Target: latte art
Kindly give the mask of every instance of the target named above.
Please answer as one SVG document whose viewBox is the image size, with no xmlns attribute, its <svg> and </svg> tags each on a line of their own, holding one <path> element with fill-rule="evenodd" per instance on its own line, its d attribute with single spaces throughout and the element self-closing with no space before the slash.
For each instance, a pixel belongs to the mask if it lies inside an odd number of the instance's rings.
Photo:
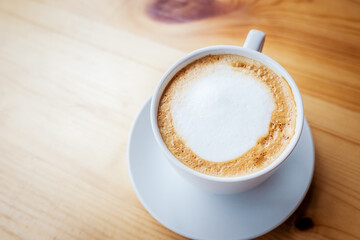
<svg viewBox="0 0 360 240">
<path fill-rule="evenodd" d="M 286 81 L 277 75 L 269 68 L 257 61 L 242 56 L 227 54 L 221 55 L 208 55 L 191 63 L 176 74 L 166 88 L 160 100 L 157 119 L 161 135 L 168 149 L 182 163 L 195 170 L 208 175 L 227 177 L 238 176 L 253 173 L 271 164 L 284 150 L 292 138 L 296 124 L 296 105 L 291 90 Z"/>
<path fill-rule="evenodd" d="M 191 149 L 200 157 L 207 160 L 217 162 L 231 160 L 240 156 L 256 144 L 257 140 L 263 135 L 267 134 L 273 108 L 273 102 L 271 94 L 266 85 L 257 79 L 239 71 L 234 71 L 231 66 L 217 64 L 203 67 L 202 72 L 205 76 L 197 76 L 198 80 L 187 83 L 180 92 L 175 94 L 171 105 L 171 113 L 175 130 L 183 140 L 187 146 Z"/>
</svg>

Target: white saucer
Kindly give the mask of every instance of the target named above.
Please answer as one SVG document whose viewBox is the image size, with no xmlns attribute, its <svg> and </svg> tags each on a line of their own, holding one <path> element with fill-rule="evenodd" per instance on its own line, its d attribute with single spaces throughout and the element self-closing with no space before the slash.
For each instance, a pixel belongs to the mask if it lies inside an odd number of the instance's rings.
<svg viewBox="0 0 360 240">
<path fill-rule="evenodd" d="M 311 183 L 314 167 L 314 147 L 311 132 L 307 122 L 305 121 L 303 132 L 296 148 L 279 170 L 264 183 L 252 190 L 243 193 L 231 195 L 218 195 L 203 191 L 184 181 L 172 168 L 163 155 L 154 138 L 150 123 L 150 101 L 148 100 L 141 110 L 133 124 L 128 143 L 127 156 L 129 174 L 134 188 L 139 199 L 148 212 L 163 225 L 173 231 L 188 238 L 199 239 L 243 239 L 254 238 L 269 232 L 285 221 L 296 209 L 302 201 Z"/>
</svg>

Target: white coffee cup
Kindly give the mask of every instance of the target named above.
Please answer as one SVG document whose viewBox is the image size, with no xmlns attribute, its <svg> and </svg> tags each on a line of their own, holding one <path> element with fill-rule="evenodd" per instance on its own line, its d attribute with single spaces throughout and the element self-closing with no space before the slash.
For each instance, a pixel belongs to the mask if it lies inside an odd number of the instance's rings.
<svg viewBox="0 0 360 240">
<path fill-rule="evenodd" d="M 163 76 L 157 86 L 151 101 L 151 107 L 150 114 L 151 124 L 155 139 L 173 168 L 186 180 L 194 185 L 211 192 L 218 193 L 227 194 L 245 191 L 255 187 L 271 176 L 289 156 L 295 147 L 300 137 L 302 131 L 304 119 L 303 109 L 303 105 L 300 93 L 294 81 L 286 70 L 282 66 L 272 59 L 261 53 L 265 38 L 265 34 L 257 30 L 251 30 L 248 34 L 243 47 L 222 45 L 206 47 L 192 52 L 177 61 Z M 163 92 L 167 85 L 176 73 L 193 61 L 209 54 L 232 54 L 239 55 L 254 59 L 261 62 L 270 68 L 276 73 L 286 79 L 293 93 L 296 104 L 297 113 L 295 133 L 287 147 L 277 159 L 263 169 L 250 174 L 236 177 L 219 177 L 202 174 L 186 166 L 174 157 L 165 144 L 160 134 L 157 122 L 157 115 L 159 102 Z"/>
</svg>

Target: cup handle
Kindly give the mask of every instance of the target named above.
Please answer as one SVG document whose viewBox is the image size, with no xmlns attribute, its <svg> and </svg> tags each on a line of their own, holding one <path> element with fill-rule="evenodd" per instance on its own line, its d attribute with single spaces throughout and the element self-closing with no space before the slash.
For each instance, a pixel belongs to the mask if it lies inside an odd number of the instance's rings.
<svg viewBox="0 0 360 240">
<path fill-rule="evenodd" d="M 247 36 L 243 47 L 246 48 L 254 50 L 260 52 L 262 52 L 263 47 L 265 39 L 265 33 L 262 32 L 258 30 L 250 30 Z"/>
</svg>

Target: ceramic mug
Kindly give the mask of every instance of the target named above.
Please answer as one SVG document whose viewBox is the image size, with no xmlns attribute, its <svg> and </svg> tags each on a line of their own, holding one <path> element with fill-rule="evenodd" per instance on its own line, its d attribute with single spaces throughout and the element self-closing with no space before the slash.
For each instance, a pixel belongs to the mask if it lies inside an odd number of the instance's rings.
<svg viewBox="0 0 360 240">
<path fill-rule="evenodd" d="M 151 101 L 151 107 L 150 114 L 151 124 L 154 136 L 159 146 L 173 168 L 186 180 L 194 185 L 206 190 L 214 193 L 225 194 L 235 193 L 245 191 L 255 187 L 270 177 L 281 165 L 288 157 L 295 147 L 300 137 L 302 131 L 304 119 L 303 109 L 303 105 L 300 93 L 294 81 L 287 71 L 278 63 L 269 57 L 261 53 L 265 38 L 265 34 L 257 30 L 251 30 L 248 34 L 243 47 L 222 45 L 206 47 L 192 52 L 185 56 L 179 60 L 165 72 L 156 88 Z M 232 54 L 244 56 L 259 61 L 273 70 L 277 74 L 285 79 L 291 88 L 296 103 L 297 113 L 295 133 L 287 147 L 279 157 L 269 165 L 259 171 L 246 175 L 234 177 L 219 177 L 202 174 L 188 167 L 175 158 L 167 148 L 160 134 L 157 122 L 157 115 L 159 102 L 163 92 L 167 85 L 175 74 L 190 63 L 209 54 L 215 55 L 218 54 Z"/>
</svg>

